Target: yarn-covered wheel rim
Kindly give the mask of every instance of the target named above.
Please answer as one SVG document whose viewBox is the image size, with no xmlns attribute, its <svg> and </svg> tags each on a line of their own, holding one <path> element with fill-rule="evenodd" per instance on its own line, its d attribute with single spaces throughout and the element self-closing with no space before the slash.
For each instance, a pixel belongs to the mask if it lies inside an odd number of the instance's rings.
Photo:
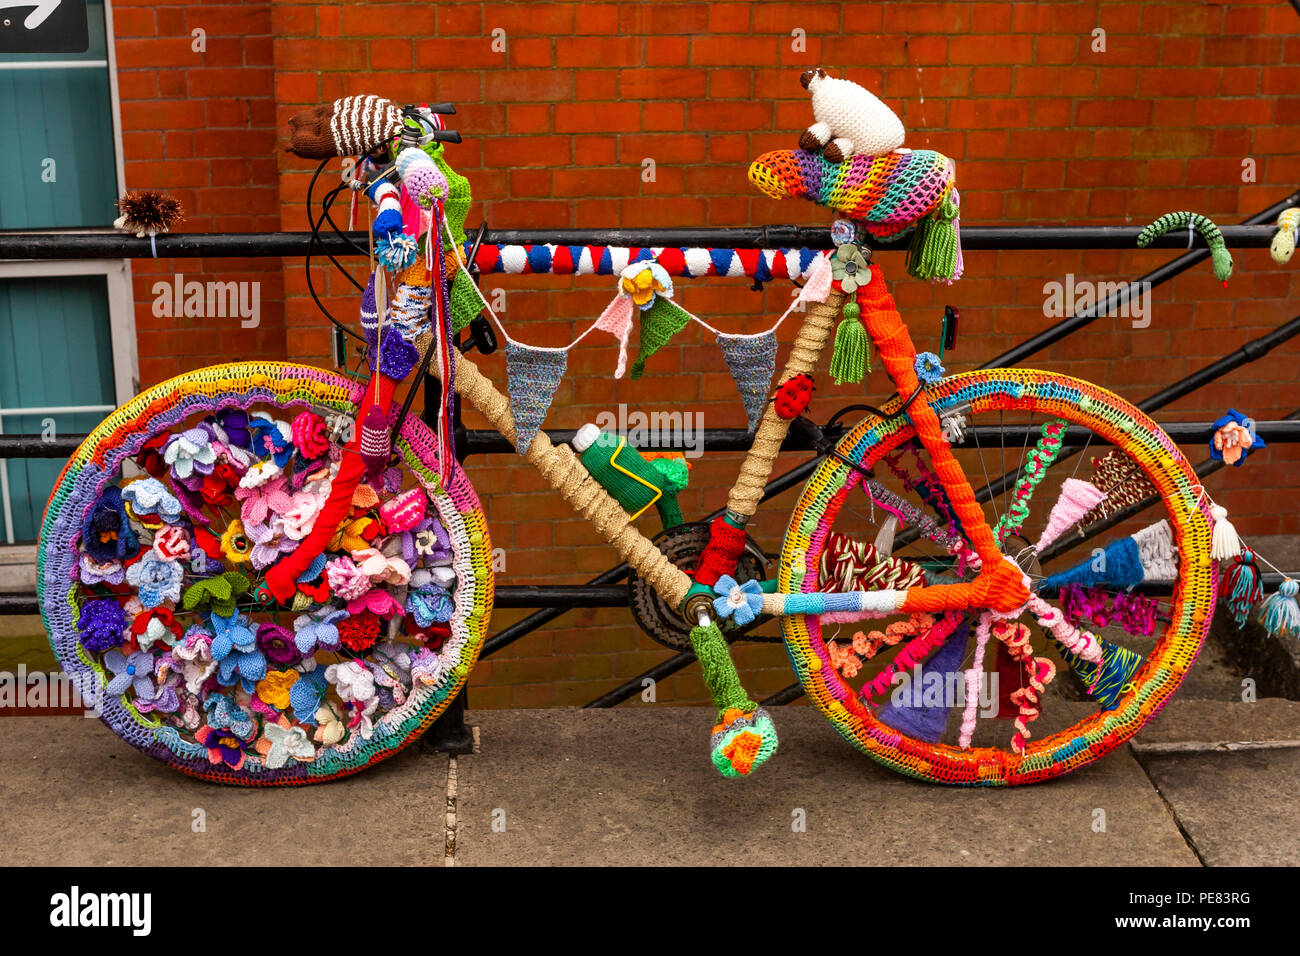
<svg viewBox="0 0 1300 956">
<path fill-rule="evenodd" d="M 1170 699 L 1194 661 L 1209 629 L 1217 591 L 1216 564 L 1210 559 L 1211 525 L 1209 506 L 1194 471 L 1171 440 L 1150 418 L 1112 393 L 1084 381 L 1034 370 L 1007 369 L 971 372 L 946 378 L 927 389 L 937 413 L 969 403 L 971 416 L 1000 411 L 1034 412 L 1086 427 L 1129 457 L 1157 490 L 1178 552 L 1178 573 L 1171 590 L 1169 622 L 1157 636 L 1155 647 L 1125 686 L 1113 709 L 1102 709 L 1056 733 L 1029 740 L 1022 755 L 1000 747 L 961 747 L 915 739 L 882 722 L 832 665 L 817 615 L 793 615 L 782 619 L 786 647 L 803 689 L 841 735 L 869 756 L 889 768 L 926 781 L 966 786 L 1002 786 L 1027 784 L 1062 775 L 1093 762 L 1133 736 Z M 778 581 L 781 592 L 815 591 L 827 538 L 846 500 L 852 468 L 828 456 L 810 477 L 795 507 L 783 543 Z M 883 420 L 872 415 L 855 426 L 837 445 L 837 454 L 866 470 L 916 434 L 906 419 Z M 900 398 L 883 408 L 887 415 L 899 407 Z"/>
<path fill-rule="evenodd" d="M 463 469 L 455 469 L 449 489 L 439 485 L 436 437 L 417 416 L 407 416 L 393 446 L 403 469 L 425 493 L 431 512 L 447 532 L 456 581 L 451 612 L 433 679 L 410 687 L 405 702 L 384 713 L 368 738 L 351 733 L 338 745 L 321 746 L 313 758 L 267 769 L 253 756 L 240 770 L 211 762 L 208 751 L 182 736 L 177 728 L 137 710 L 127 695 L 98 694 L 109 676 L 101 662 L 82 645 L 79 625 L 79 545 L 82 521 L 106 487 L 120 479 L 122 463 L 138 454 L 148 440 L 203 413 L 232 408 L 335 411 L 354 417 L 364 386 L 334 372 L 289 363 L 259 362 L 214 366 L 183 374 L 145 391 L 115 411 L 85 438 L 55 483 L 38 539 L 38 593 L 42 616 L 54 653 L 85 701 L 95 704 L 105 725 L 137 749 L 189 775 L 216 782 L 248 786 L 302 786 L 351 775 L 391 756 L 420 736 L 445 709 L 466 681 L 485 639 L 493 595 L 490 540 L 481 505 Z"/>
</svg>

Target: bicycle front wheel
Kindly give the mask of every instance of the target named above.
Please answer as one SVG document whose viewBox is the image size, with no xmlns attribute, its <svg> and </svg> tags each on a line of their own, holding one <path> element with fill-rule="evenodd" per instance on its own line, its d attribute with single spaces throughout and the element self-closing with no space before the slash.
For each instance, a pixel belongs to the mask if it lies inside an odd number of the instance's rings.
<svg viewBox="0 0 1300 956">
<path fill-rule="evenodd" d="M 395 753 L 423 733 L 463 686 L 482 646 L 492 605 L 491 548 L 482 509 L 465 473 L 457 466 L 447 488 L 440 484 L 436 438 L 416 416 L 406 416 L 386 472 L 358 488 L 347 519 L 327 549 L 300 578 L 290 608 L 261 606 L 254 596 L 262 573 L 309 535 L 344 453 L 364 386 L 332 372 L 292 364 L 261 362 L 216 366 L 185 374 L 151 388 L 113 413 L 87 437 L 62 472 L 47 507 L 38 545 L 38 587 L 42 614 L 55 655 L 86 700 L 116 734 L 145 753 L 186 773 L 217 782 L 255 786 L 308 784 L 350 775 Z"/>
<path fill-rule="evenodd" d="M 787 649 L 803 689 L 839 732 L 864 753 L 892 769 L 935 783 L 994 786 L 1024 784 L 1070 772 L 1097 759 L 1130 738 L 1169 700 L 1197 655 L 1208 630 L 1216 597 L 1209 503 L 1192 468 L 1154 421 L 1122 399 L 1089 383 L 1037 370 L 1001 369 L 950 376 L 927 390 L 940 416 L 962 412 L 970 433 L 958 456 L 1004 546 L 1031 580 L 1035 596 L 1022 622 L 1004 621 L 978 610 L 856 623 L 834 615 L 796 615 L 782 619 Z M 906 419 L 871 416 L 848 432 L 808 480 L 790 520 L 781 555 L 779 582 L 782 592 L 857 590 L 970 580 L 979 568 Z M 891 554 L 870 539 L 892 509 L 908 529 Z M 1160 513 L 1133 518 L 1149 502 Z"/>
</svg>

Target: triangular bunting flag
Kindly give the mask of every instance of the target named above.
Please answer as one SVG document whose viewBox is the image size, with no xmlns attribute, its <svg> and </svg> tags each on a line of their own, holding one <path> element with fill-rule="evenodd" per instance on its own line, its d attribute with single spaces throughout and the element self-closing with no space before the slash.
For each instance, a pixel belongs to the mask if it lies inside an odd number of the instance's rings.
<svg viewBox="0 0 1300 956">
<path fill-rule="evenodd" d="M 567 349 L 536 348 L 509 341 L 505 345 L 507 373 L 507 386 L 516 435 L 516 449 L 521 456 L 527 451 L 544 419 L 567 366 Z"/>
<path fill-rule="evenodd" d="M 636 380 L 642 377 L 647 359 L 669 342 L 673 336 L 686 326 L 691 320 L 690 314 L 663 295 L 656 295 L 652 304 L 641 312 L 639 354 L 632 367 L 630 378 Z"/>
<path fill-rule="evenodd" d="M 777 348 L 777 337 L 774 330 L 756 335 L 732 335 L 721 333 L 717 335 L 717 341 L 728 368 L 740 394 L 747 416 L 749 432 L 755 431 L 767 404 L 771 381 L 774 374 Z"/>
<path fill-rule="evenodd" d="M 881 723 L 916 739 L 933 743 L 938 741 L 946 728 L 951 708 L 946 699 L 946 688 L 952 686 L 952 675 L 956 674 L 961 679 L 961 665 L 970 634 L 969 625 L 963 622 L 925 663 L 914 668 L 906 683 L 891 694 L 890 700 L 879 709 L 877 716 Z"/>
<path fill-rule="evenodd" d="M 605 309 L 596 322 L 596 328 L 614 335 L 619 340 L 620 350 L 615 375 L 616 380 L 621 378 L 626 370 L 627 358 L 627 346 L 632 323 L 634 305 L 630 296 L 619 294 Z"/>
<path fill-rule="evenodd" d="M 1087 686 L 1090 696 L 1108 709 L 1114 708 L 1130 679 L 1143 663 L 1143 658 L 1136 652 L 1099 638 L 1102 649 L 1102 659 L 1098 676 L 1098 665 L 1082 659 L 1058 644 L 1062 658 L 1071 665 L 1082 682 Z"/>
<path fill-rule="evenodd" d="M 1055 592 L 1068 583 L 1085 587 L 1105 585 L 1124 590 L 1143 581 L 1144 575 L 1138 544 L 1131 535 L 1113 543 L 1100 553 L 1096 553 L 1069 570 L 1047 577 L 1040 582 L 1039 591 L 1045 593 Z"/>
</svg>

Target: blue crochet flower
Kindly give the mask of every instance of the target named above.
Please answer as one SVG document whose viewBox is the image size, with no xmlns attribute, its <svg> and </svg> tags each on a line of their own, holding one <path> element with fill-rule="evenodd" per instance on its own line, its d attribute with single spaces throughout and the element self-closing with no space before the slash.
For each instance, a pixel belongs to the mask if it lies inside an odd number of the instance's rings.
<svg viewBox="0 0 1300 956">
<path fill-rule="evenodd" d="M 207 725 L 215 730 L 226 730 L 242 740 L 250 740 L 256 731 L 256 723 L 251 713 L 238 706 L 231 697 L 220 694 L 211 694 L 204 699 L 202 706 L 207 713 Z"/>
<path fill-rule="evenodd" d="M 714 610 L 719 617 L 733 619 L 735 624 L 742 627 L 753 621 L 762 610 L 763 596 L 760 584 L 755 580 L 749 580 L 740 585 L 733 577 L 723 574 L 714 585 L 714 592 L 720 596 L 713 601 Z"/>
<path fill-rule="evenodd" d="M 337 622 L 349 616 L 345 609 L 328 608 L 323 612 L 319 612 L 299 615 L 294 622 L 294 641 L 297 648 L 303 655 L 313 654 L 317 648 L 328 650 L 338 649 L 340 639 Z"/>
<path fill-rule="evenodd" d="M 82 546 L 96 561 L 105 562 L 123 559 L 138 548 L 138 540 L 132 528 L 125 509 L 121 490 L 115 486 L 108 486 L 92 508 L 82 523 Z"/>
<path fill-rule="evenodd" d="M 408 593 L 405 611 L 412 614 L 419 627 L 427 627 L 434 624 L 449 621 L 455 609 L 448 592 L 438 585 L 430 583 L 422 587 L 412 588 Z"/>
<path fill-rule="evenodd" d="M 257 683 L 266 676 L 267 667 L 265 656 L 257 646 L 255 633 L 247 626 L 247 621 L 237 613 L 228 617 L 213 613 L 211 617 L 211 623 L 216 633 L 211 649 L 213 660 L 218 662 L 218 682 L 224 686 L 230 686 L 238 678 L 243 689 L 250 694 L 255 692 Z"/>
<path fill-rule="evenodd" d="M 252 436 L 252 451 L 259 456 L 272 458 L 277 466 L 284 468 L 293 456 L 295 449 L 291 441 L 291 434 L 289 428 L 263 415 L 255 415 L 249 421 L 249 430 Z"/>
<path fill-rule="evenodd" d="M 946 370 L 942 365 L 938 356 L 930 352 L 920 352 L 916 357 L 914 367 L 919 380 L 925 385 L 933 385 L 940 381 Z"/>
<path fill-rule="evenodd" d="M 300 671 L 299 678 L 290 689 L 290 703 L 294 713 L 295 720 L 300 723 L 317 725 L 315 715 L 328 690 L 328 683 L 321 668 L 308 671 Z"/>
<path fill-rule="evenodd" d="M 151 551 L 127 569 L 126 579 L 129 584 L 136 588 L 142 605 L 147 609 L 158 607 L 167 599 L 178 603 L 181 599 L 181 587 L 185 568 L 180 562 L 163 560 L 156 552 Z"/>
<path fill-rule="evenodd" d="M 116 648 L 105 653 L 104 660 L 105 667 L 115 675 L 105 686 L 106 693 L 114 696 L 123 694 L 129 689 L 134 689 L 136 696 L 145 699 L 152 699 L 157 691 L 152 680 L 153 656 L 145 651 L 137 651 L 128 656 L 124 655 Z"/>
<path fill-rule="evenodd" d="M 1259 451 L 1267 447 L 1264 439 L 1255 432 L 1253 419 L 1231 408 L 1213 424 L 1214 432 L 1208 443 L 1210 455 L 1214 460 L 1225 460 L 1236 467 L 1240 467 L 1252 451 Z"/>
<path fill-rule="evenodd" d="M 131 505 L 137 515 L 156 515 L 168 524 L 174 524 L 179 522 L 183 514 L 182 506 L 178 498 L 157 478 L 150 477 L 129 483 L 122 491 L 122 498 Z"/>
</svg>

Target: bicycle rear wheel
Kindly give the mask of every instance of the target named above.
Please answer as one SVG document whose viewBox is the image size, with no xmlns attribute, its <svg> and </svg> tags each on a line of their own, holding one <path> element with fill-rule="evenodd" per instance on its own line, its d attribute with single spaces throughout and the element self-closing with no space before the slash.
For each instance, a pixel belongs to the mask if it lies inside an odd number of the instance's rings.
<svg viewBox="0 0 1300 956">
<path fill-rule="evenodd" d="M 307 784 L 347 776 L 390 756 L 421 735 L 463 686 L 482 646 L 492 606 L 491 546 L 481 506 L 463 470 L 455 467 L 449 488 L 440 486 L 435 436 L 415 415 L 406 417 L 384 477 L 359 489 L 346 522 L 325 554 L 301 577 L 290 609 L 259 606 L 253 597 L 262 571 L 309 533 L 342 455 L 363 386 L 335 373 L 294 364 L 263 362 L 215 366 L 182 375 L 149 389 L 113 413 L 87 437 L 62 472 L 47 507 L 38 545 L 38 588 L 43 619 L 59 662 L 111 730 L 141 751 L 186 773 L 217 782 L 255 786 Z"/>
<path fill-rule="evenodd" d="M 1192 469 L 1171 440 L 1144 414 L 1113 394 L 1088 383 L 1045 372 L 1003 368 L 948 377 L 928 390 L 938 414 L 963 409 L 974 425 L 1025 423 L 1024 443 L 959 453 L 977 494 L 983 480 L 989 524 L 999 521 L 1026 485 L 1025 470 L 1005 492 L 990 478 L 1006 471 L 989 466 L 1032 461 L 1033 434 L 1050 421 L 1053 434 L 1067 425 L 1082 426 L 1089 436 L 1055 467 L 1029 481 L 1042 498 L 1029 502 L 1035 530 L 1003 551 L 1018 556 L 1037 593 L 1058 617 L 1043 620 L 1077 624 L 1076 634 L 1095 636 L 1077 595 L 1104 607 L 1100 622 L 1133 625 L 1127 647 L 1108 630 L 1093 648 L 1096 664 L 1060 648 L 1042 623 L 1020 634 L 1032 641 L 1020 646 L 1012 624 L 998 624 L 980 637 L 981 614 L 848 625 L 806 614 L 782 619 L 787 649 L 804 691 L 841 734 L 867 755 L 893 769 L 935 783 L 994 786 L 1024 784 L 1063 774 L 1090 763 L 1129 739 L 1169 700 L 1198 653 L 1209 627 L 1217 592 L 1208 502 Z M 883 494 L 863 495 L 862 487 L 883 488 L 880 477 L 863 474 L 879 464 L 893 465 L 915 434 L 907 420 L 869 417 L 853 428 L 809 479 L 792 514 L 781 553 L 780 591 L 845 590 L 970 579 L 975 574 L 961 529 L 944 514 L 943 496 L 923 481 L 910 482 L 900 498 L 934 511 L 929 536 L 940 544 L 905 544 L 889 565 L 859 546 L 855 553 L 875 561 L 876 580 L 858 575 L 854 588 L 837 586 L 833 549 L 859 539 L 866 524 L 881 522 Z M 1130 477 L 1128 488 L 1153 493 L 1165 521 L 1140 530 L 1132 540 L 1112 533 L 1113 548 L 1084 554 L 1072 577 L 1041 568 L 1031 543 L 1054 517 L 1049 508 L 1067 479 L 1093 477 L 1078 451 L 1100 453 L 1114 446 L 1104 468 Z M 979 720 L 964 690 L 994 683 L 998 673 L 1018 684 L 1002 688 L 1001 720 Z M 1080 527 L 1079 507 L 1043 555 L 1063 558 Z M 1082 520 L 1095 530 L 1115 523 L 1106 508 L 1093 505 Z M 907 683 L 926 682 L 932 673 L 946 678 L 925 684 L 938 689 L 933 702 Z M 1118 566 L 1119 558 L 1155 547 L 1141 556 L 1148 569 Z M 1115 597 L 1138 584 L 1157 597 Z M 846 641 L 837 631 L 882 628 Z M 1111 505 L 1123 504 L 1120 485 L 1111 489 Z M 1054 719 L 1032 723 L 1054 707 Z M 1064 615 L 1056 605 L 1074 595 Z M 999 655 L 1004 665 L 985 673 Z M 863 671 L 860 688 L 850 681 Z"/>
</svg>

